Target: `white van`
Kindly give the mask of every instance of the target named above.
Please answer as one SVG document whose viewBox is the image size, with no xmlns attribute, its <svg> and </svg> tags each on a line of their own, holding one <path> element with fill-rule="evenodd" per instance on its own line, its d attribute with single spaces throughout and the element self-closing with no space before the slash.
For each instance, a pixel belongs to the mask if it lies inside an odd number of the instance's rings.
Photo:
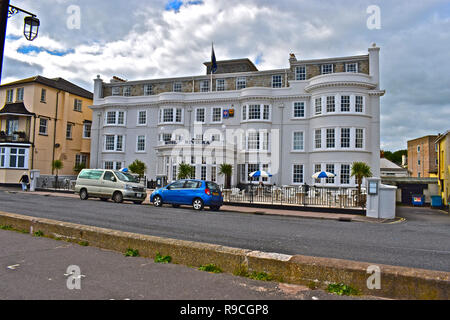
<svg viewBox="0 0 450 320">
<path fill-rule="evenodd" d="M 99 198 L 104 201 L 110 199 L 119 204 L 125 200 L 132 201 L 136 204 L 140 204 L 145 200 L 147 195 L 145 186 L 138 183 L 135 177 L 129 173 L 118 171 L 102 169 L 83 169 L 78 175 L 75 186 L 75 193 L 80 195 L 80 200 L 86 200 L 90 197 Z"/>
</svg>

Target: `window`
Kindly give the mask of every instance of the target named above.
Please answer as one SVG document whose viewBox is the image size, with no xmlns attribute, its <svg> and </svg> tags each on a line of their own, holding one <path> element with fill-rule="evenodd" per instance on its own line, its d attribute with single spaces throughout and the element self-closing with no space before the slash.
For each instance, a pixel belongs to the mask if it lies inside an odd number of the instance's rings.
<svg viewBox="0 0 450 320">
<path fill-rule="evenodd" d="M 341 96 L 341 112 L 349 112 L 350 110 L 350 96 Z"/>
<path fill-rule="evenodd" d="M 123 151 L 123 136 L 121 135 L 106 135 L 105 138 L 105 151 L 116 151 L 118 152 Z"/>
<path fill-rule="evenodd" d="M 209 85 L 210 81 L 208 80 L 202 80 L 200 83 L 200 92 L 206 92 L 210 91 Z"/>
<path fill-rule="evenodd" d="M 306 66 L 297 66 L 295 69 L 295 79 L 298 80 L 306 80 Z"/>
<path fill-rule="evenodd" d="M 87 155 L 85 154 L 76 154 L 75 159 L 75 165 L 85 164 L 84 165 L 86 168 L 87 164 Z"/>
<path fill-rule="evenodd" d="M 28 169 L 28 158 L 29 150 L 24 148 L 16 148 L 0 147 L 0 168 L 13 168 Z"/>
<path fill-rule="evenodd" d="M 266 172 L 269 172 L 269 165 L 267 164 L 262 164 L 262 170 Z M 268 177 L 261 177 L 261 180 L 266 182 L 267 180 L 268 182 Z"/>
<path fill-rule="evenodd" d="M 122 167 L 122 162 L 114 161 L 105 161 L 104 164 L 104 169 L 115 170 L 120 170 Z"/>
<path fill-rule="evenodd" d="M 364 146 L 364 130 L 359 128 L 356 129 L 355 142 L 355 148 L 363 148 Z"/>
<path fill-rule="evenodd" d="M 153 95 L 153 86 L 151 84 L 148 84 L 144 85 L 144 95 L 148 96 L 149 95 Z"/>
<path fill-rule="evenodd" d="M 333 128 L 331 129 L 326 129 L 326 147 L 329 148 L 335 148 L 335 129 Z"/>
<path fill-rule="evenodd" d="M 106 125 L 124 125 L 125 123 L 125 112 L 123 111 L 107 111 L 106 114 Z"/>
<path fill-rule="evenodd" d="M 282 86 L 282 75 L 273 75 L 272 78 L 272 88 L 281 88 Z"/>
<path fill-rule="evenodd" d="M 358 71 L 358 63 L 346 63 L 345 66 L 345 71 L 348 72 L 357 73 Z"/>
<path fill-rule="evenodd" d="M 333 64 L 323 64 L 321 67 L 321 74 L 328 74 L 333 73 L 334 69 L 333 68 Z"/>
<path fill-rule="evenodd" d="M 335 168 L 334 164 L 326 164 L 326 172 L 334 173 L 334 166 Z M 328 177 L 330 178 L 326 178 L 326 183 L 329 184 L 334 184 L 335 182 L 335 178 L 333 177 Z"/>
<path fill-rule="evenodd" d="M 46 89 L 41 89 L 41 95 L 40 102 L 46 102 Z"/>
<path fill-rule="evenodd" d="M 179 108 L 163 108 L 165 109 L 160 109 L 160 123 L 181 123 L 183 120 L 183 109 Z"/>
<path fill-rule="evenodd" d="M 222 108 L 218 107 L 216 107 L 212 109 L 212 122 L 221 122 L 222 120 Z"/>
<path fill-rule="evenodd" d="M 216 91 L 224 91 L 225 89 L 225 79 L 216 79 Z"/>
<path fill-rule="evenodd" d="M 420 150 L 420 146 L 417 146 L 417 151 L 419 154 Z"/>
<path fill-rule="evenodd" d="M 322 171 L 321 168 L 321 164 L 315 164 L 314 169 L 314 173 L 320 172 Z M 315 179 L 315 183 L 321 183 L 321 179 L 319 178 L 317 179 Z"/>
<path fill-rule="evenodd" d="M 349 184 L 350 182 L 350 165 L 348 164 L 341 164 L 340 177 L 340 184 Z"/>
<path fill-rule="evenodd" d="M 91 123 L 84 123 L 83 126 L 83 138 L 91 138 Z"/>
<path fill-rule="evenodd" d="M 138 137 L 137 135 L 137 140 L 136 144 L 137 144 L 136 148 L 137 152 L 141 152 L 145 151 L 145 145 L 146 140 L 144 135 L 139 135 Z"/>
<path fill-rule="evenodd" d="M 245 120 L 243 121 L 247 120 L 247 107 L 248 106 L 244 105 L 242 107 L 242 120 Z"/>
<path fill-rule="evenodd" d="M 183 91 L 181 89 L 182 87 L 181 82 L 175 82 L 173 85 L 173 92 L 179 92 Z"/>
<path fill-rule="evenodd" d="M 66 132 L 66 139 L 72 139 L 72 133 L 74 124 L 72 123 L 67 123 Z"/>
<path fill-rule="evenodd" d="M 138 111 L 138 115 L 137 124 L 140 125 L 146 125 L 147 123 L 147 114 L 146 110 L 140 110 L 142 111 Z"/>
<path fill-rule="evenodd" d="M 321 129 L 316 129 L 315 132 L 315 147 L 316 149 L 320 149 L 321 147 Z"/>
<path fill-rule="evenodd" d="M 9 103 L 13 102 L 14 96 L 14 89 L 8 89 L 7 92 L 7 103 Z"/>
<path fill-rule="evenodd" d="M 363 112 L 363 96 L 356 96 L 355 99 L 355 112 Z"/>
<path fill-rule="evenodd" d="M 203 108 L 197 108 L 195 112 L 195 121 L 200 123 L 204 123 L 205 121 L 205 109 Z"/>
<path fill-rule="evenodd" d="M 293 107 L 293 117 L 296 118 L 304 118 L 305 116 L 305 103 L 303 102 L 294 102 Z"/>
<path fill-rule="evenodd" d="M 350 146 L 350 128 L 341 128 L 341 148 L 349 148 Z"/>
<path fill-rule="evenodd" d="M 322 99 L 320 97 L 315 99 L 315 115 L 320 115 L 322 112 Z"/>
<path fill-rule="evenodd" d="M 236 89 L 239 90 L 241 89 L 246 88 L 246 78 L 244 77 L 238 77 L 236 81 Z"/>
<path fill-rule="evenodd" d="M 117 87 L 112 87 L 112 95 L 115 96 L 120 95 L 120 88 L 116 86 Z"/>
<path fill-rule="evenodd" d="M 39 125 L 39 134 L 42 135 L 47 135 L 48 133 L 48 119 L 46 118 L 40 118 Z"/>
<path fill-rule="evenodd" d="M 259 105 L 249 105 L 249 111 L 248 118 L 249 120 L 260 119 L 260 110 L 261 106 Z"/>
<path fill-rule="evenodd" d="M 251 173 L 259 170 L 259 164 L 248 164 L 248 169 L 247 176 L 249 181 L 256 181 L 260 179 L 256 177 L 249 177 L 249 173 L 250 175 Z"/>
<path fill-rule="evenodd" d="M 207 167 L 205 166 L 201 166 L 201 180 L 206 180 L 206 175 Z"/>
<path fill-rule="evenodd" d="M 333 96 L 327 96 L 326 99 L 326 105 L 327 113 L 335 112 L 335 97 Z"/>
<path fill-rule="evenodd" d="M 293 133 L 293 145 L 292 150 L 295 151 L 303 151 L 304 149 L 304 134 L 302 131 L 298 131 Z"/>
<path fill-rule="evenodd" d="M 131 96 L 131 86 L 126 86 L 124 87 L 123 88 L 123 96 Z"/>
<path fill-rule="evenodd" d="M 210 180 L 214 182 L 217 180 L 217 170 L 216 166 L 211 166 L 211 173 Z"/>
<path fill-rule="evenodd" d="M 267 150 L 265 151 L 269 150 L 269 133 L 267 132 L 263 132 L 261 133 L 262 135 L 262 150 Z"/>
<path fill-rule="evenodd" d="M 303 165 L 299 164 L 294 164 L 293 167 L 293 182 L 294 184 L 298 184 L 303 183 Z"/>
<path fill-rule="evenodd" d="M 74 111 L 76 111 L 81 112 L 82 110 L 82 100 L 76 99 L 74 99 Z"/>
<path fill-rule="evenodd" d="M 160 135 L 160 141 L 162 141 L 166 142 L 171 141 L 172 137 L 172 134 L 170 133 L 163 133 L 161 134 Z"/>
<path fill-rule="evenodd" d="M 16 101 L 23 101 L 24 93 L 24 88 L 17 88 L 16 93 Z"/>
<path fill-rule="evenodd" d="M 250 132 L 248 133 L 247 148 L 249 150 L 259 150 L 260 146 L 259 132 Z"/>
<path fill-rule="evenodd" d="M 421 159 L 418 159 L 418 165 L 419 167 L 421 163 L 420 160 Z"/>
<path fill-rule="evenodd" d="M 263 120 L 269 120 L 270 116 L 270 106 L 268 105 L 264 105 L 263 112 Z"/>
</svg>

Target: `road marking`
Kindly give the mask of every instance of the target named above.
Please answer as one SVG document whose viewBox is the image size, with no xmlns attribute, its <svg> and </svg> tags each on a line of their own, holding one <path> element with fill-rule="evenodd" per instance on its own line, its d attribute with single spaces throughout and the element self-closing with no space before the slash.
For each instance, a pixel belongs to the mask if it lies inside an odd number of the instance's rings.
<svg viewBox="0 0 450 320">
<path fill-rule="evenodd" d="M 6 268 L 13 270 L 14 270 L 21 265 L 19 264 L 14 264 L 16 265 L 11 265 Z"/>
</svg>

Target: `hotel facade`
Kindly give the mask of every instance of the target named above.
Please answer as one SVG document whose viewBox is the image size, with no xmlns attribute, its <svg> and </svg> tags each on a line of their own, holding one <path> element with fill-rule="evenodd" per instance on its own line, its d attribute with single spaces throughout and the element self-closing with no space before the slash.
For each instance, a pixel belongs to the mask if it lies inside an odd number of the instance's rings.
<svg viewBox="0 0 450 320">
<path fill-rule="evenodd" d="M 259 179 L 264 183 L 280 185 L 320 185 L 334 187 L 354 187 L 356 181 L 350 176 L 352 163 L 358 161 L 368 163 L 374 176 L 380 176 L 380 98 L 385 92 L 380 89 L 379 62 L 379 49 L 374 43 L 366 55 L 308 60 L 299 60 L 291 53 L 288 68 L 261 71 L 248 59 L 217 61 L 217 71 L 211 76 L 211 63 L 206 61 L 206 75 L 200 76 L 129 81 L 115 77 L 107 84 L 98 75 L 94 82 L 94 96 L 91 135 L 91 148 L 90 167 L 120 169 L 138 159 L 146 164 L 148 180 L 163 176 L 169 181 L 176 179 L 179 165 L 183 162 L 195 166 L 195 177 L 224 183 L 224 177 L 218 174 L 221 163 L 233 164 L 232 185 L 250 182 L 249 173 L 258 170 L 268 171 L 273 177 Z M 317 171 L 334 172 L 337 177 L 317 180 L 311 177 Z"/>
</svg>

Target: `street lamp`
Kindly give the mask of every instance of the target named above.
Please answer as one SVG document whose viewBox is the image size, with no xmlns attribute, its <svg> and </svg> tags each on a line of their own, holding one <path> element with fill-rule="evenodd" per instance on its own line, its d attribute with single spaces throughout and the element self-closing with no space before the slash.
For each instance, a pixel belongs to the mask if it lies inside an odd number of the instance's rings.
<svg viewBox="0 0 450 320">
<path fill-rule="evenodd" d="M 6 34 L 7 19 L 21 12 L 30 15 L 24 18 L 24 34 L 25 38 L 29 41 L 33 41 L 38 35 L 39 25 L 40 27 L 40 22 L 36 15 L 17 7 L 13 6 L 9 4 L 9 0 L 0 0 L 0 82 L 1 80 L 4 46 Z"/>
</svg>

